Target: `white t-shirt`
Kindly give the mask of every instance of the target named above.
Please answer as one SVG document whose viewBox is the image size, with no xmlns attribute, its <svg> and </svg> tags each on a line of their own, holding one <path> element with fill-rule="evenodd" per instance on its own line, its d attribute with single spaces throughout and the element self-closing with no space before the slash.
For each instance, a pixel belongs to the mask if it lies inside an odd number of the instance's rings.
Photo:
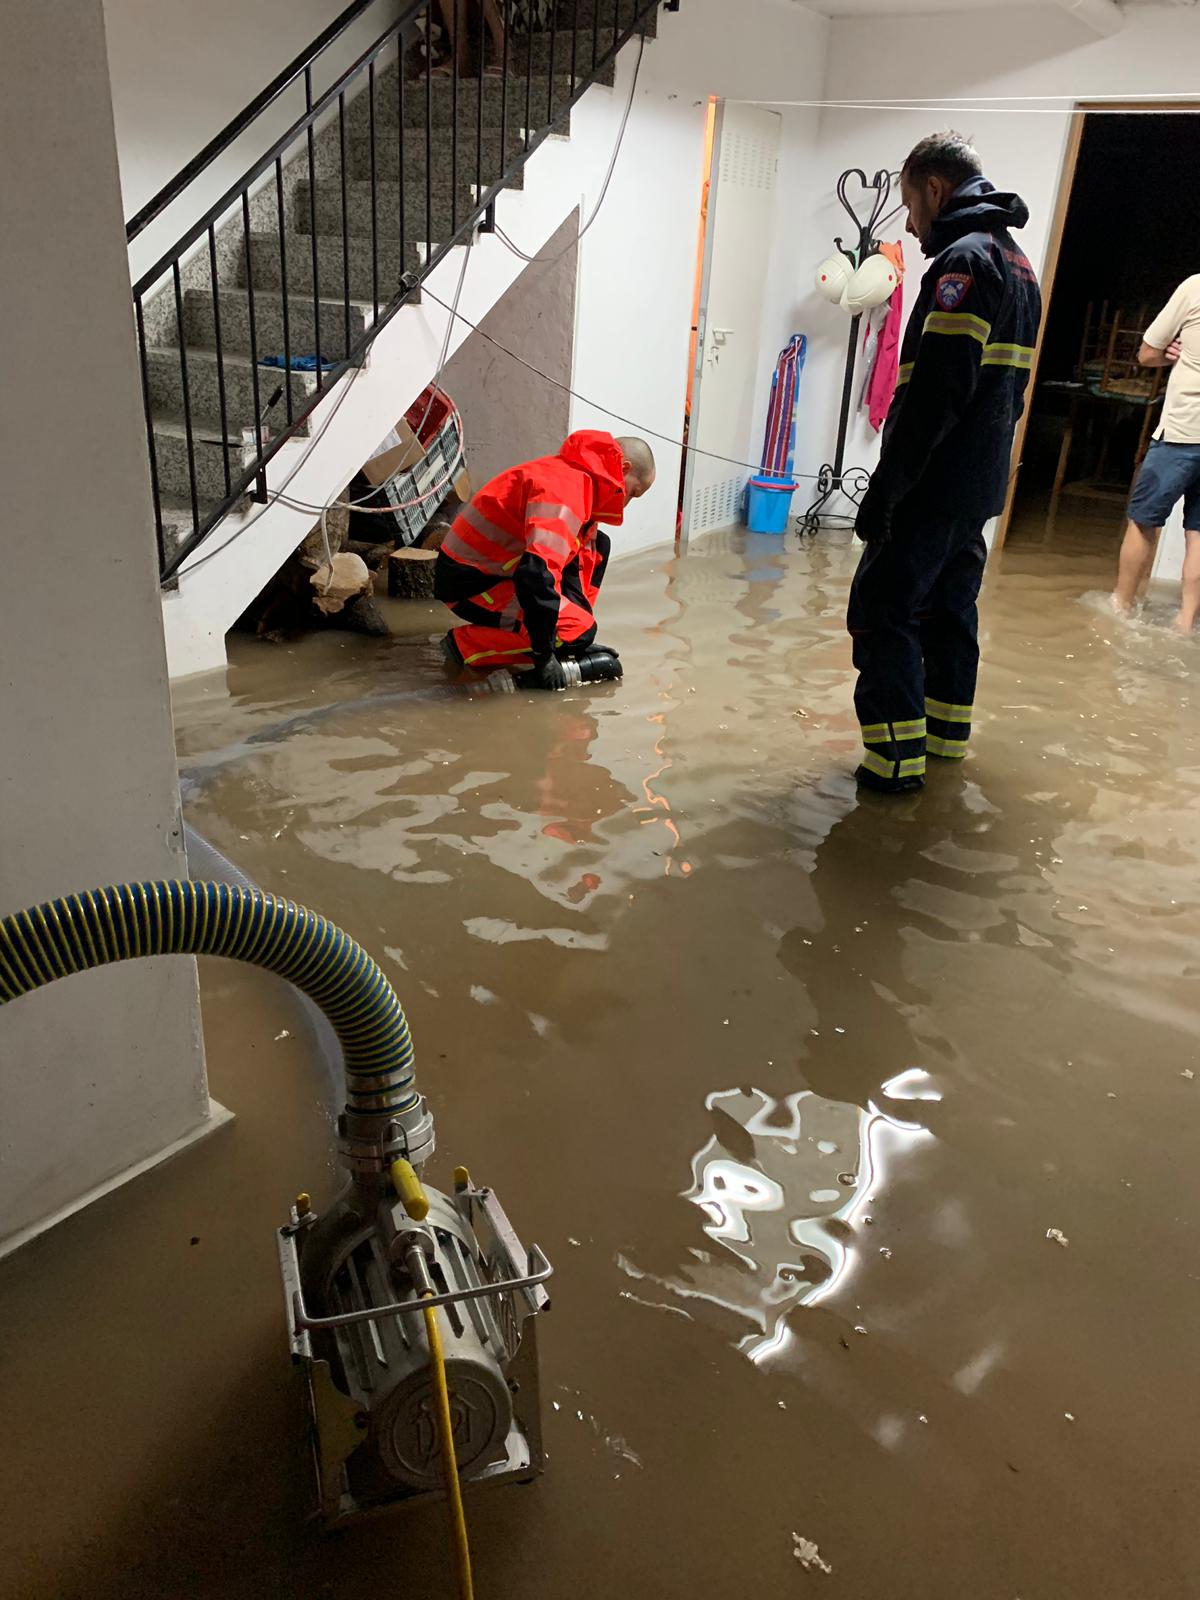
<svg viewBox="0 0 1200 1600">
<path fill-rule="evenodd" d="M 1177 289 L 1166 306 L 1154 320 L 1144 334 L 1144 342 L 1163 351 L 1176 339 L 1181 341 L 1182 355 L 1171 370 L 1162 416 L 1154 437 L 1174 443 L 1200 444 L 1200 273 L 1186 279 Z"/>
</svg>

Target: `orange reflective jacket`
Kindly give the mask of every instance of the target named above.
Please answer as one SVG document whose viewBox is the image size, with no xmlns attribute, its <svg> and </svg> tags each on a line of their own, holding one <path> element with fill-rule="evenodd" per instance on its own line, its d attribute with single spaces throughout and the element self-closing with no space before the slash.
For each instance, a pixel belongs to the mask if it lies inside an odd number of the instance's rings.
<svg viewBox="0 0 1200 1600">
<path fill-rule="evenodd" d="M 441 548 L 437 583 L 438 597 L 451 603 L 480 595 L 496 584 L 512 581 L 534 656 L 548 656 L 554 648 L 559 610 L 564 594 L 593 606 L 607 558 L 607 538 L 597 535 L 597 522 L 619 525 L 624 518 L 625 492 L 621 450 L 610 433 L 583 430 L 569 436 L 559 453 L 511 469 L 486 484 L 457 518 Z"/>
</svg>

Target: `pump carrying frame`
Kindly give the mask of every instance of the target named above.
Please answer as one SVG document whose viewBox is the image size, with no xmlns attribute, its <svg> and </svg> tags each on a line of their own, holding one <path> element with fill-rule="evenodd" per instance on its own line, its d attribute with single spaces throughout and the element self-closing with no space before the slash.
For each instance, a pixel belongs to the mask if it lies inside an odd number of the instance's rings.
<svg viewBox="0 0 1200 1600">
<path fill-rule="evenodd" d="M 799 521 L 801 534 L 815 535 L 820 529 L 823 519 L 831 520 L 828 504 L 840 493 L 857 506 L 869 485 L 871 474 L 865 466 L 845 467 L 846 443 L 854 390 L 854 381 L 862 316 L 861 312 L 853 316 L 850 326 L 834 460 L 822 465 L 818 475 L 816 496 Z M 878 229 L 898 211 L 899 206 L 884 215 L 897 176 L 882 168 L 869 181 L 863 169 L 849 169 L 840 175 L 836 188 L 838 200 L 854 225 L 857 249 L 846 248 L 840 235 L 834 238 L 835 247 L 857 267 L 879 250 Z M 870 206 L 864 219 L 848 196 L 848 187 L 853 180 L 858 181 Z"/>
</svg>

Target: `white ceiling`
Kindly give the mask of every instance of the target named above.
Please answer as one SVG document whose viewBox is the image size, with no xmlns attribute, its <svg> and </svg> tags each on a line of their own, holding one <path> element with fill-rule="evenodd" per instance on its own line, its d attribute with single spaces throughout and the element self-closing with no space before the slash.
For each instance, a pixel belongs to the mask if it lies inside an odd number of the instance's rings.
<svg viewBox="0 0 1200 1600">
<path fill-rule="evenodd" d="M 796 0 L 808 9 L 829 16 L 913 15 L 961 12 L 976 10 L 1025 10 L 1038 7 L 1061 9 L 1055 6 L 1055 0 Z M 1179 8 L 1200 6 L 1200 0 L 1117 0 L 1126 8 L 1156 5 Z"/>
<path fill-rule="evenodd" d="M 810 10 L 829 16 L 913 15 L 960 12 L 976 10 L 1027 10 L 1031 7 L 1043 6 L 1058 9 L 1053 0 L 797 0 Z"/>
</svg>

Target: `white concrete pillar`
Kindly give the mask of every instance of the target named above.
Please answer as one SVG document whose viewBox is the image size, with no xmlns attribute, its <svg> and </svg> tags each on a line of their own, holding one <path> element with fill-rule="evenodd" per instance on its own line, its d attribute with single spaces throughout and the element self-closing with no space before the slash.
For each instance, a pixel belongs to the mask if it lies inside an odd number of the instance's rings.
<svg viewBox="0 0 1200 1600">
<path fill-rule="evenodd" d="M 0 66 L 0 305 L 4 308 L 0 436 L 0 912 L 114 880 L 186 876 L 156 567 L 151 506 L 101 0 L 40 0 L 6 8 Z M 0 1008 L 0 1253 L 214 1125 L 203 1065 L 195 963 L 175 957 L 78 975 Z"/>
</svg>

